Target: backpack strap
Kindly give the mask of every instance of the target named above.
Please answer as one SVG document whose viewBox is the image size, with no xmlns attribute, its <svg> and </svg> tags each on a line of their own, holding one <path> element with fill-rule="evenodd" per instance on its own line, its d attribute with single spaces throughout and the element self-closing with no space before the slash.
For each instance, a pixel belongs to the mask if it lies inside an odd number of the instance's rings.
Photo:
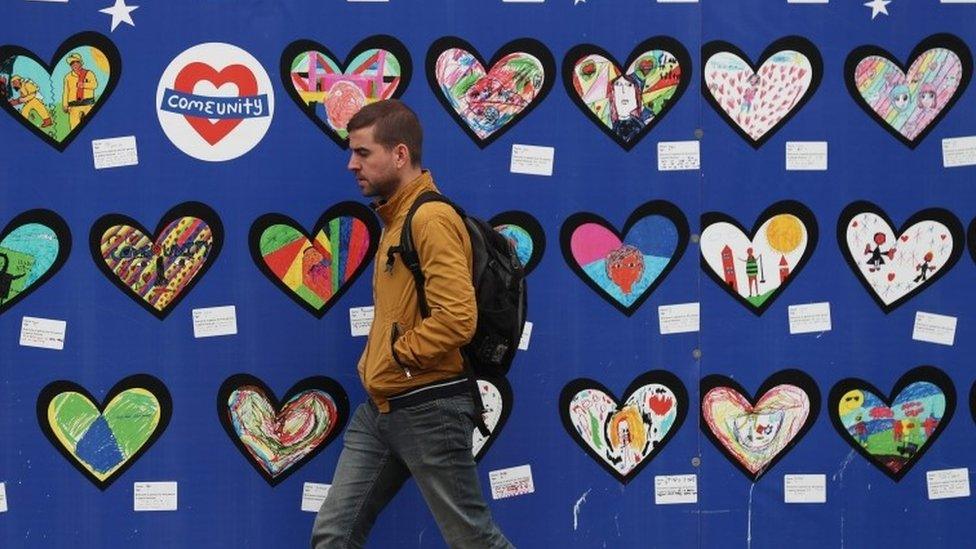
<svg viewBox="0 0 976 549">
<path fill-rule="evenodd" d="M 417 293 L 419 309 L 423 318 L 427 318 L 431 314 L 425 291 L 425 277 L 421 269 L 419 256 L 413 244 L 412 225 L 413 217 L 420 206 L 430 202 L 441 202 L 451 205 L 461 218 L 463 224 L 465 215 L 464 211 L 440 193 L 433 191 L 426 191 L 416 199 L 408 211 L 401 230 L 400 245 L 387 249 L 387 257 L 386 268 L 391 270 L 395 262 L 395 256 L 400 255 L 401 259 L 413 276 Z M 483 436 L 489 437 L 491 433 L 484 421 L 484 409 L 475 375 L 463 347 L 461 352 L 464 371 L 468 379 L 469 387 L 475 406 L 475 414 L 471 419 L 476 427 Z"/>
</svg>

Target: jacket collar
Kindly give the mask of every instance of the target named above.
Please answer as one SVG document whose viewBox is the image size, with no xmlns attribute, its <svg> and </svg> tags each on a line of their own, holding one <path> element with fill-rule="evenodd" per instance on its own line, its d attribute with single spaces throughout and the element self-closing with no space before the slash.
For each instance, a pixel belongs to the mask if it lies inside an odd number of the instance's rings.
<svg viewBox="0 0 976 549">
<path fill-rule="evenodd" d="M 423 170 L 420 176 L 402 186 L 388 200 L 372 205 L 385 226 L 389 226 L 399 219 L 404 218 L 417 197 L 423 193 L 429 191 L 439 192 L 434 183 L 429 170 Z"/>
</svg>

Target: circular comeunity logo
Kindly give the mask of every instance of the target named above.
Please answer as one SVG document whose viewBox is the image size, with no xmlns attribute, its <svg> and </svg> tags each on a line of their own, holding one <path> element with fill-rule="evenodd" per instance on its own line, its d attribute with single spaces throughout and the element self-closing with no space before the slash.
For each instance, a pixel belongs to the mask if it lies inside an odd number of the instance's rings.
<svg viewBox="0 0 976 549">
<path fill-rule="evenodd" d="M 162 75 L 157 89 L 156 104 L 158 118 L 165 135 L 184 153 L 198 159 L 208 161 L 224 161 L 236 158 L 248 152 L 260 142 L 270 126 L 274 110 L 274 92 L 268 74 L 258 61 L 245 50 L 226 43 L 203 43 L 185 50 L 172 61 Z"/>
</svg>

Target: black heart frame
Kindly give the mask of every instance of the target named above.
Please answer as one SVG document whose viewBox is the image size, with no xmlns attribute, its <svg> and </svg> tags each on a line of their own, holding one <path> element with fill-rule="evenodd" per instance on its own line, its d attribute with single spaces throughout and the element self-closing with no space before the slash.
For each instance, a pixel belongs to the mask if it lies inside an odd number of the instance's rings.
<svg viewBox="0 0 976 549">
<path fill-rule="evenodd" d="M 276 286 L 301 307 L 320 320 L 349 289 L 372 262 L 379 242 L 380 227 L 375 215 L 370 208 L 358 202 L 344 201 L 329 207 L 317 220 L 310 235 L 305 230 L 303 226 L 287 215 L 276 213 L 265 214 L 254 221 L 249 231 L 248 242 L 251 257 L 258 269 Z M 370 241 L 364 261 L 358 266 L 345 284 L 325 303 L 321 309 L 317 309 L 298 295 L 274 274 L 265 262 L 260 251 L 260 242 L 263 232 L 272 225 L 282 224 L 293 228 L 311 242 L 322 228 L 326 228 L 330 220 L 342 216 L 350 216 L 362 221 L 366 226 L 369 233 Z"/>
<path fill-rule="evenodd" d="M 898 379 L 891 392 L 887 395 L 865 380 L 858 378 L 845 378 L 834 385 L 828 398 L 829 414 L 832 424 L 844 440 L 870 463 L 895 482 L 899 482 L 934 444 L 951 420 L 956 407 L 956 394 L 954 385 L 948 375 L 941 370 L 932 366 L 919 366 L 907 372 Z M 843 395 L 852 390 L 868 391 L 877 397 L 888 407 L 908 385 L 921 381 L 928 382 L 938 387 L 945 394 L 946 404 L 945 413 L 930 437 L 905 464 L 898 472 L 893 472 L 882 464 L 860 444 L 854 440 L 841 421 L 838 409 L 838 405 Z"/>
<path fill-rule="evenodd" d="M 15 216 L 0 232 L 0 243 L 8 235 L 21 226 L 34 223 L 42 225 L 50 229 L 55 233 L 58 243 L 58 254 L 49 269 L 39 277 L 27 288 L 10 300 L 4 300 L 4 296 L 0 296 L 0 314 L 12 307 L 38 289 L 61 269 L 70 254 L 72 243 L 70 230 L 66 222 L 55 212 L 45 209 L 32 209 Z M 8 269 L 5 264 L 4 269 Z"/>
</svg>

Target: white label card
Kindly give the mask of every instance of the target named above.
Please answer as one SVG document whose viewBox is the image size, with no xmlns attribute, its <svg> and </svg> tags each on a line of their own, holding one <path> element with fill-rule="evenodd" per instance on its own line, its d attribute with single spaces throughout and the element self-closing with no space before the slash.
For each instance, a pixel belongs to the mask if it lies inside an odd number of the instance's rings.
<svg viewBox="0 0 976 549">
<path fill-rule="evenodd" d="M 533 323 L 526 321 L 524 325 L 520 340 L 518 347 L 519 350 L 528 350 L 532 331 L 533 327 Z"/>
<path fill-rule="evenodd" d="M 101 169 L 135 165 L 139 163 L 135 136 L 126 136 L 122 137 L 97 140 L 92 141 L 94 164 L 95 169 Z"/>
<path fill-rule="evenodd" d="M 494 500 L 534 493 L 534 486 L 531 469 L 529 464 L 505 469 L 489 471 L 489 477 L 493 501 Z"/>
<path fill-rule="evenodd" d="M 654 477 L 655 493 L 655 504 L 659 505 L 678 504 L 692 504 L 697 503 L 697 477 L 694 473 L 684 475 L 660 475 Z"/>
<path fill-rule="evenodd" d="M 955 469 L 935 470 L 926 472 L 928 499 L 932 500 L 941 499 L 971 497 L 968 468 L 957 468 Z"/>
<path fill-rule="evenodd" d="M 696 140 L 689 141 L 658 142 L 657 151 L 658 171 L 664 171 L 695 170 L 700 170 L 700 142 Z"/>
<path fill-rule="evenodd" d="M 952 316 L 942 315 L 918 311 L 916 314 L 912 337 L 913 340 L 953 346 L 957 322 L 957 318 Z"/>
<path fill-rule="evenodd" d="M 700 328 L 700 304 L 697 302 L 680 304 L 662 305 L 658 307 L 659 317 L 659 328 L 662 335 L 693 332 L 698 332 Z"/>
<path fill-rule="evenodd" d="M 48 3 L 68 3 L 69 0 L 27 0 L 30 1 Z"/>
<path fill-rule="evenodd" d="M 353 337 L 368 336 L 374 317 L 374 306 L 365 306 L 363 307 L 355 307 L 349 309 L 350 325 L 351 334 Z"/>
<path fill-rule="evenodd" d="M 829 302 L 792 305 L 788 306 L 789 329 L 791 334 L 800 334 L 830 331 L 832 328 Z"/>
<path fill-rule="evenodd" d="M 976 0 L 940 0 L 940 3 L 947 4 L 976 4 Z"/>
<path fill-rule="evenodd" d="M 826 474 L 788 474 L 784 476 L 784 503 L 826 503 Z"/>
<path fill-rule="evenodd" d="M 134 511 L 176 511 L 178 508 L 178 487 L 177 482 L 135 482 L 133 494 L 134 496 Z"/>
<path fill-rule="evenodd" d="M 24 316 L 22 320 L 19 344 L 23 346 L 57 350 L 63 350 L 66 331 L 66 321 Z"/>
<path fill-rule="evenodd" d="M 829 0 L 787 0 L 787 4 L 828 4 Z"/>
<path fill-rule="evenodd" d="M 976 136 L 966 136 L 968 137 L 948 138 L 942 139 L 943 167 L 948 168 L 976 165 Z M 975 0 L 971 3 L 976 3 Z"/>
<path fill-rule="evenodd" d="M 199 338 L 229 335 L 237 335 L 236 307 L 233 305 L 216 307 L 193 309 L 192 314 L 193 319 L 194 337 Z"/>
<path fill-rule="evenodd" d="M 511 173 L 516 173 L 545 176 L 553 176 L 554 154 L 554 147 L 513 144 L 512 149 L 510 168 Z"/>
<path fill-rule="evenodd" d="M 301 510 L 305 512 L 310 512 L 317 513 L 325 500 L 332 485 L 317 483 L 305 482 L 303 488 L 303 493 L 302 497 Z"/>
<path fill-rule="evenodd" d="M 7 497 L 6 494 L 5 483 L 0 482 L 0 514 L 8 511 Z"/>
<path fill-rule="evenodd" d="M 791 171 L 820 171 L 827 170 L 828 164 L 828 144 L 824 141 L 817 141 L 813 142 L 786 142 L 786 170 Z"/>
</svg>

